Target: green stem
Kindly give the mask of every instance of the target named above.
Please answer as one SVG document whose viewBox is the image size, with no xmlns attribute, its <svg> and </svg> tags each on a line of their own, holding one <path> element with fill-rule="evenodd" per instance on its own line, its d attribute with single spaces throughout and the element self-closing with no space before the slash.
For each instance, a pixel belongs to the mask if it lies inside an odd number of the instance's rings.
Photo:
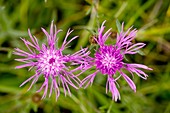
<svg viewBox="0 0 170 113">
<path fill-rule="evenodd" d="M 94 28 L 95 22 L 97 15 L 98 1 L 99 0 L 93 0 L 93 2 L 91 14 L 90 19 L 88 23 L 87 28 L 91 30 Z M 75 50 L 79 50 L 81 48 L 79 47 L 84 47 L 87 43 L 89 38 L 90 32 L 86 30 L 83 30 L 82 35 L 81 33 L 81 38 L 79 38 L 77 45 L 76 44 Z"/>
</svg>

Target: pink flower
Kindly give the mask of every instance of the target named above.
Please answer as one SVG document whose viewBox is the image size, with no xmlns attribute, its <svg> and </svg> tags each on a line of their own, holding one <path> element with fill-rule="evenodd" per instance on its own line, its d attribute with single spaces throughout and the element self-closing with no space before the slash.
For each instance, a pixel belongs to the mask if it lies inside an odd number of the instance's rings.
<svg viewBox="0 0 170 113">
<path fill-rule="evenodd" d="M 55 36 L 62 30 L 56 30 L 56 26 L 54 26 L 52 21 L 50 32 L 49 34 L 43 27 L 42 30 L 47 38 L 47 44 L 44 44 L 44 43 L 40 46 L 36 37 L 31 35 L 30 30 L 28 30 L 28 32 L 32 42 L 29 41 L 21 38 L 24 43 L 29 51 L 30 52 L 27 52 L 21 49 L 17 48 L 15 49 L 14 54 L 17 55 L 24 57 L 25 58 L 15 59 L 16 60 L 24 63 L 23 65 L 17 66 L 16 65 L 17 70 L 19 68 L 30 67 L 29 70 L 30 70 L 35 67 L 35 74 L 22 83 L 20 86 L 22 86 L 28 82 L 32 80 L 32 82 L 28 90 L 38 81 L 39 77 L 43 77 L 44 78 L 44 82 L 40 88 L 37 92 L 39 92 L 44 89 L 44 93 L 42 97 L 43 98 L 45 98 L 47 94 L 48 89 L 50 90 L 49 94 L 49 98 L 51 96 L 53 89 L 56 94 L 56 98 L 57 100 L 60 94 L 60 90 L 59 87 L 62 86 L 65 94 L 66 95 L 67 90 L 69 94 L 71 94 L 70 90 L 69 85 L 76 89 L 78 89 L 79 83 L 80 81 L 78 77 L 73 74 L 74 71 L 81 70 L 81 69 L 86 62 L 86 58 L 90 53 L 87 49 L 87 48 L 81 50 L 71 55 L 64 55 L 62 52 L 68 45 L 70 42 L 77 38 L 77 36 L 74 37 L 70 40 L 68 42 L 66 41 L 68 37 L 73 30 L 68 30 L 62 45 L 60 48 L 56 47 L 55 45 L 59 39 Z M 76 69 L 72 70 L 70 70 L 70 66 L 67 66 L 68 63 L 71 63 L 71 65 L 76 65 L 77 67 Z"/>
<path fill-rule="evenodd" d="M 101 26 L 102 27 L 98 29 L 98 37 L 95 39 L 99 46 L 99 49 L 97 50 L 96 51 L 94 58 L 90 58 L 93 59 L 89 63 L 84 70 L 87 70 L 95 66 L 96 70 L 95 72 L 89 75 L 85 78 L 82 81 L 81 86 L 85 85 L 85 89 L 89 84 L 92 84 L 95 77 L 98 72 L 102 73 L 103 75 L 107 75 L 106 92 L 107 94 L 108 90 L 112 93 L 112 99 L 116 101 L 119 99 L 120 99 L 120 94 L 116 86 L 117 80 L 121 77 L 123 77 L 129 85 L 134 92 L 136 92 L 136 86 L 132 80 L 121 70 L 124 69 L 128 71 L 133 75 L 133 73 L 135 73 L 140 77 L 144 79 L 146 79 L 148 75 L 141 70 L 141 69 L 152 70 L 152 69 L 144 65 L 140 64 L 129 64 L 124 62 L 123 60 L 125 55 L 128 54 L 136 54 L 138 50 L 145 46 L 145 44 L 143 43 L 139 43 L 133 44 L 132 41 L 135 38 L 137 30 L 133 28 L 132 32 L 130 27 L 126 32 L 123 31 L 124 25 L 123 23 L 122 26 L 122 31 L 118 34 L 117 35 L 117 40 L 115 45 L 106 45 L 105 42 L 107 40 L 111 33 L 111 29 L 107 30 L 106 33 L 103 34 L 103 32 L 105 28 L 104 23 L 105 25 L 105 21 L 104 21 Z M 115 73 L 118 72 L 120 73 L 120 76 L 116 78 L 115 77 Z"/>
</svg>

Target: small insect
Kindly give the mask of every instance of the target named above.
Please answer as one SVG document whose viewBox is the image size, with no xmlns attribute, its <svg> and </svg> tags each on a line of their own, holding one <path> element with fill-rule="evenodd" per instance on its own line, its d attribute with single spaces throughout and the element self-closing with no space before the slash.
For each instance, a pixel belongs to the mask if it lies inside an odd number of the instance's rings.
<svg viewBox="0 0 170 113">
<path fill-rule="evenodd" d="M 117 32 L 115 31 L 111 31 L 110 39 L 111 38 L 112 39 L 116 39 L 117 35 Z"/>
<path fill-rule="evenodd" d="M 93 44 L 91 45 L 96 44 L 98 43 L 96 41 L 98 37 L 97 35 L 93 35 L 89 37 L 89 40 L 90 44 Z"/>
<path fill-rule="evenodd" d="M 39 103 L 41 100 L 41 96 L 37 93 L 35 93 L 32 97 L 32 101 L 35 103 Z"/>
</svg>

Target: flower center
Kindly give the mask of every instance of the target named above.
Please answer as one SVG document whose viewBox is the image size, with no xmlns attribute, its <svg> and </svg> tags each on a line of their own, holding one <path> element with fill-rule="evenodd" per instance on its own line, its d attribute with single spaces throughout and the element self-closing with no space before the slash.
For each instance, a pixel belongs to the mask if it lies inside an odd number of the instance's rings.
<svg viewBox="0 0 170 113">
<path fill-rule="evenodd" d="M 110 68 L 114 65 L 116 64 L 116 60 L 114 56 L 109 56 L 111 55 L 107 54 L 104 56 L 103 55 L 102 64 L 108 68 Z"/>
<path fill-rule="evenodd" d="M 47 51 L 41 54 L 39 54 L 39 58 L 40 57 L 38 62 L 39 62 L 38 68 L 39 66 L 43 72 L 44 70 L 44 73 L 49 73 L 55 75 L 56 73 L 57 72 L 62 69 L 64 61 L 63 62 L 62 56 L 58 51 L 54 51 L 48 50 Z"/>
<path fill-rule="evenodd" d="M 123 63 L 122 64 L 123 57 L 120 52 L 121 51 L 117 50 L 114 46 L 104 46 L 100 48 L 99 49 L 98 53 L 97 51 L 95 55 L 96 61 L 95 59 L 96 67 L 97 69 L 101 71 L 102 74 L 107 74 L 111 75 L 115 74 L 117 70 L 118 70 L 122 67 Z"/>
<path fill-rule="evenodd" d="M 51 64 L 55 62 L 55 60 L 56 59 L 52 58 L 49 60 L 49 64 Z"/>
</svg>

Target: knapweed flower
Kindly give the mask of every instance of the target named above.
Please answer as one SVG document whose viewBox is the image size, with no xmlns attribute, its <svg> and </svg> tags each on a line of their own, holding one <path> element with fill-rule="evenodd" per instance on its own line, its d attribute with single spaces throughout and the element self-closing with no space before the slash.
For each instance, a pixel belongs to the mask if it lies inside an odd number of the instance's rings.
<svg viewBox="0 0 170 113">
<path fill-rule="evenodd" d="M 62 30 L 56 30 L 56 26 L 54 26 L 52 21 L 50 32 L 49 34 L 43 27 L 42 30 L 47 38 L 47 44 L 44 44 L 44 43 L 40 46 L 36 37 L 31 35 L 30 30 L 28 30 L 29 35 L 31 39 L 31 41 L 26 40 L 22 38 L 21 38 L 24 43 L 29 51 L 30 52 L 27 52 L 21 49 L 17 48 L 15 49 L 14 54 L 17 55 L 24 57 L 25 58 L 14 59 L 16 60 L 25 63 L 25 64 L 18 66 L 16 66 L 17 70 L 19 68 L 30 67 L 29 69 L 30 71 L 33 67 L 35 70 L 35 74 L 22 83 L 20 86 L 22 86 L 28 82 L 32 80 L 32 82 L 28 90 L 38 81 L 39 77 L 43 77 L 45 79 L 44 82 L 40 88 L 37 92 L 39 92 L 44 89 L 44 93 L 42 97 L 43 98 L 45 98 L 47 94 L 48 89 L 50 90 L 49 94 L 49 98 L 51 96 L 53 89 L 56 94 L 56 99 L 60 96 L 60 91 L 59 86 L 62 86 L 65 94 L 66 96 L 67 90 L 70 95 L 70 90 L 69 85 L 76 89 L 78 89 L 78 88 L 80 81 L 73 73 L 73 72 L 78 70 L 82 68 L 85 60 L 86 59 L 85 57 L 89 55 L 89 52 L 87 48 L 82 49 L 78 51 L 71 55 L 65 55 L 61 52 L 67 47 L 70 42 L 77 38 L 77 36 L 73 37 L 70 41 L 66 41 L 68 37 L 73 30 L 69 29 L 66 35 L 61 47 L 60 48 L 56 47 L 56 44 L 58 40 L 57 34 Z M 68 66 L 68 62 L 71 65 L 75 65 L 78 67 L 75 69 L 71 70 L 69 64 Z"/>
<path fill-rule="evenodd" d="M 112 93 L 112 99 L 116 101 L 119 99 L 120 99 L 120 94 L 118 90 L 116 85 L 117 81 L 120 77 L 123 77 L 127 82 L 131 88 L 135 93 L 136 91 L 136 87 L 134 83 L 123 71 L 123 70 L 127 70 L 128 71 L 133 75 L 134 73 L 138 75 L 140 77 L 144 79 L 146 79 L 148 75 L 141 70 L 141 69 L 152 70 L 152 69 L 147 67 L 147 66 L 140 64 L 130 63 L 126 63 L 123 61 L 126 54 L 136 54 L 138 51 L 140 49 L 146 45 L 143 43 L 135 43 L 137 44 L 132 43 L 132 41 L 135 37 L 137 31 L 138 30 L 134 29 L 132 31 L 130 27 L 126 32 L 123 31 L 124 25 L 125 24 L 122 24 L 122 28 L 120 33 L 117 34 L 117 39 L 115 45 L 106 45 L 105 42 L 107 40 L 111 33 L 111 29 L 108 30 L 104 33 L 103 33 L 105 28 L 104 23 L 105 25 L 105 21 L 104 21 L 101 26 L 102 27 L 98 29 L 98 37 L 96 38 L 95 39 L 97 43 L 99 46 L 99 48 L 97 49 L 93 59 L 89 64 L 90 65 L 86 65 L 86 69 L 85 67 L 84 70 L 87 70 L 95 66 L 96 70 L 95 72 L 89 75 L 85 78 L 82 81 L 81 86 L 85 86 L 85 89 L 88 85 L 92 84 L 95 77 L 98 72 L 102 73 L 103 75 L 107 75 L 106 92 L 107 94 L 108 90 Z M 116 73 L 118 73 L 121 75 L 117 77 L 116 77 Z"/>
</svg>

